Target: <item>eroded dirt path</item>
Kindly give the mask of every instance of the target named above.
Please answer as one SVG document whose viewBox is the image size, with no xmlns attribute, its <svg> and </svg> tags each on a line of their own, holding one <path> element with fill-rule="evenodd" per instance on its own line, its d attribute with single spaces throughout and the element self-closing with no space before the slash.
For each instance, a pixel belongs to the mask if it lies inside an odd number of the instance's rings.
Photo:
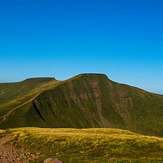
<svg viewBox="0 0 163 163">
<path fill-rule="evenodd" d="M 27 163 L 27 161 L 23 160 L 21 157 L 21 152 L 16 149 L 10 142 L 12 140 L 11 136 L 4 136 L 0 138 L 0 163 Z"/>
</svg>

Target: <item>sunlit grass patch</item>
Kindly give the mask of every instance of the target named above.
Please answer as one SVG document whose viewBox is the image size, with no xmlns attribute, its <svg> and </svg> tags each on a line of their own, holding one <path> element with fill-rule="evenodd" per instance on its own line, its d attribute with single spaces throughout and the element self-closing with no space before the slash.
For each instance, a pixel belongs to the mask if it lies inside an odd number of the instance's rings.
<svg viewBox="0 0 163 163">
<path fill-rule="evenodd" d="M 106 161 L 112 159 L 127 159 L 131 160 L 140 159 L 152 159 L 157 160 L 163 158 L 163 138 L 153 137 L 149 136 L 145 136 L 125 130 L 115 129 L 65 129 L 31 128 L 20 128 L 18 129 L 12 129 L 8 131 L 14 138 L 15 136 L 14 143 L 17 147 L 24 147 L 32 151 L 32 152 L 36 151 L 40 153 L 40 160 L 51 156 L 59 158 L 67 162 L 71 160 L 95 161 L 100 160 Z"/>
</svg>

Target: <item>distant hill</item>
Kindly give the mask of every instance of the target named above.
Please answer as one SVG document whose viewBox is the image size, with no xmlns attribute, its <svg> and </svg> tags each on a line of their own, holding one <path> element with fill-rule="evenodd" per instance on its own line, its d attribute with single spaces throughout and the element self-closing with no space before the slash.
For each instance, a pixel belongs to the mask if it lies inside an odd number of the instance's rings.
<svg viewBox="0 0 163 163">
<path fill-rule="evenodd" d="M 58 81 L 52 78 L 35 78 L 16 83 L 7 83 L 0 84 L 0 128 L 25 127 L 41 127 L 64 128 L 119 128 L 134 131 L 145 134 L 163 136 L 163 96 L 155 94 L 133 87 L 123 84 L 117 83 L 109 79 L 106 75 L 100 74 L 80 74 L 68 80 L 62 81 Z"/>
</svg>

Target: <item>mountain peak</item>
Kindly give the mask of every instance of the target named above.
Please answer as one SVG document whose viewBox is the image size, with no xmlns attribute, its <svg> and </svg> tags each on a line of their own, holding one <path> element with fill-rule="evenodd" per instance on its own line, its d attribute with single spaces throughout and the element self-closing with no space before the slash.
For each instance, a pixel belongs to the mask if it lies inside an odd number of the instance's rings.
<svg viewBox="0 0 163 163">
<path fill-rule="evenodd" d="M 52 81 L 57 80 L 55 78 L 51 77 L 37 77 L 35 78 L 29 78 L 24 80 L 23 82 L 39 82 Z"/>
<path fill-rule="evenodd" d="M 80 74 L 74 77 L 77 78 L 100 78 L 107 79 L 108 81 L 108 76 L 104 74 L 96 73 L 82 73 L 84 74 Z"/>
</svg>

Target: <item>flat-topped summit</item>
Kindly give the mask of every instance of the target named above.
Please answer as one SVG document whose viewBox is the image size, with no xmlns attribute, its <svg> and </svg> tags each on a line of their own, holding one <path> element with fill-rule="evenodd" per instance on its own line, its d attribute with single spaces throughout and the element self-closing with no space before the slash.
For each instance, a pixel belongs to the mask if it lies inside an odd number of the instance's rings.
<svg viewBox="0 0 163 163">
<path fill-rule="evenodd" d="M 106 74 L 98 73 L 83 73 L 75 76 L 78 77 L 101 77 L 108 78 Z"/>
<path fill-rule="evenodd" d="M 22 81 L 25 82 L 41 82 L 52 81 L 57 80 L 53 77 L 37 77 L 35 78 L 34 76 L 33 78 L 29 78 Z"/>
<path fill-rule="evenodd" d="M 84 73 L 77 75 L 71 79 L 90 79 L 99 80 L 97 79 L 109 80 L 108 76 L 104 74 L 96 73 Z"/>
</svg>

